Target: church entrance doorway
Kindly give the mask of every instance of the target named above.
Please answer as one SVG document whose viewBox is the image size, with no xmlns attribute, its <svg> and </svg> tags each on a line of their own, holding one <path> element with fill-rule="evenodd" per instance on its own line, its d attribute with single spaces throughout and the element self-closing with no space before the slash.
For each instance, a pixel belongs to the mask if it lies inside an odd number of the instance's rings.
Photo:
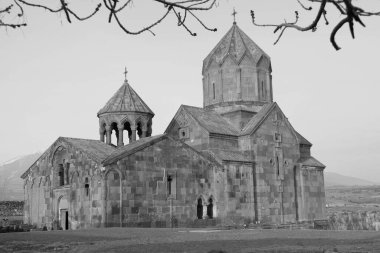
<svg viewBox="0 0 380 253">
<path fill-rule="evenodd" d="M 68 210 L 66 209 L 61 209 L 60 212 L 60 225 L 63 230 L 68 230 L 69 228 L 69 223 L 68 219 L 69 215 L 68 214 Z"/>
<path fill-rule="evenodd" d="M 64 230 L 68 230 L 69 228 L 69 211 L 68 202 L 66 198 L 65 197 L 61 197 L 59 200 L 58 205 L 58 214 L 59 224 L 60 228 Z"/>
</svg>

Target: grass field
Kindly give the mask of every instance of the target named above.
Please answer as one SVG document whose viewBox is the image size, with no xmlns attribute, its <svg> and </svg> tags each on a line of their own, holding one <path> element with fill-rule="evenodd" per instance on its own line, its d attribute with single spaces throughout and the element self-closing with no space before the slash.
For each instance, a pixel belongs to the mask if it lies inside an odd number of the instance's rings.
<svg viewBox="0 0 380 253">
<path fill-rule="evenodd" d="M 130 228 L 110 228 L 106 229 L 94 229 L 86 230 L 33 232 L 0 234 L 0 252 L 139 252 L 171 252 L 204 253 L 267 252 L 380 252 L 380 232 L 370 231 L 329 231 L 307 230 L 225 230 L 221 231 L 201 229 L 152 229 Z M 332 213 L 346 211 L 356 212 L 361 211 L 380 211 L 380 187 L 375 185 L 370 187 L 339 187 L 326 189 L 326 201 L 328 205 L 327 212 Z"/>
<path fill-rule="evenodd" d="M 214 253 L 221 252 L 233 253 L 238 252 L 358 252 L 380 252 L 380 233 L 371 231 L 329 231 L 307 230 L 226 230 L 222 231 L 202 229 L 198 230 L 190 229 L 151 229 L 129 228 L 108 228 L 99 229 L 68 231 L 53 231 L 39 232 L 9 233 L 0 235 L 0 252 L 190 252 L 210 252 Z"/>
</svg>

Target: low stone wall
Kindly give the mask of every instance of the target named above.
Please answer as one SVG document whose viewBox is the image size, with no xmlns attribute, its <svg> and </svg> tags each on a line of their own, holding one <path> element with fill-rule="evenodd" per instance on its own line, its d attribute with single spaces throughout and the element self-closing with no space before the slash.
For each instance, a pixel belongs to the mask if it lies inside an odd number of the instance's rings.
<svg viewBox="0 0 380 253">
<path fill-rule="evenodd" d="M 23 213 L 24 201 L 0 201 L 0 215 L 1 217 L 14 216 L 18 216 L 23 215 Z"/>
<path fill-rule="evenodd" d="M 374 211 L 368 212 L 338 212 L 330 214 L 329 219 L 329 225 L 331 230 L 373 230 L 380 231 L 380 211 Z"/>
</svg>

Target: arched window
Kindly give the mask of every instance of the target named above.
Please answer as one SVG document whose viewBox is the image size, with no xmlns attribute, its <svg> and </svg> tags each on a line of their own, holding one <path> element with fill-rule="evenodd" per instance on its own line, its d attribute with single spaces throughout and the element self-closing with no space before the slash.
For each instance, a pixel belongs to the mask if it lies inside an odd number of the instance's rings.
<svg viewBox="0 0 380 253">
<path fill-rule="evenodd" d="M 69 184 L 70 183 L 69 180 L 69 175 L 70 163 L 66 163 L 65 166 L 66 167 L 65 170 L 65 176 L 64 174 L 65 180 L 64 179 L 65 183 L 65 184 Z"/>
<path fill-rule="evenodd" d="M 142 124 L 139 120 L 139 122 L 137 122 L 136 127 L 137 125 L 136 130 L 138 139 L 141 139 L 142 137 Z"/>
<path fill-rule="evenodd" d="M 149 119 L 147 126 L 147 130 L 146 137 L 150 137 L 152 133 L 152 119 Z"/>
<path fill-rule="evenodd" d="M 123 141 L 124 144 L 129 144 L 131 142 L 132 134 L 131 126 L 130 122 L 126 121 L 124 124 Z"/>
<path fill-rule="evenodd" d="M 262 79 L 261 84 L 261 90 L 262 92 L 261 93 L 263 98 L 265 99 L 266 96 L 265 91 L 264 81 Z"/>
<path fill-rule="evenodd" d="M 117 146 L 119 137 L 119 133 L 117 125 L 116 121 L 115 123 L 114 121 L 111 125 L 111 138 L 110 143 L 114 145 L 115 146 Z"/>
<path fill-rule="evenodd" d="M 207 217 L 210 219 L 214 218 L 213 217 L 213 199 L 211 198 L 209 198 L 208 202 L 209 202 L 207 206 Z"/>
<path fill-rule="evenodd" d="M 167 191 L 168 195 L 171 195 L 172 193 L 172 183 L 173 179 L 171 175 L 168 175 L 167 178 Z"/>
<path fill-rule="evenodd" d="M 202 200 L 200 197 L 197 201 L 197 217 L 198 219 L 202 219 L 203 217 L 203 207 Z"/>
<path fill-rule="evenodd" d="M 279 179 L 280 173 L 279 158 L 277 155 L 276 158 L 276 164 L 277 176 Z"/>
<path fill-rule="evenodd" d="M 100 130 L 99 134 L 100 132 L 100 141 L 105 142 L 106 132 L 106 123 L 103 123 L 101 126 Z"/>
<path fill-rule="evenodd" d="M 216 97 L 215 84 L 215 83 L 212 84 L 213 94 L 213 99 L 217 98 Z"/>
<path fill-rule="evenodd" d="M 64 169 L 63 164 L 59 164 L 58 167 L 59 184 L 59 186 L 63 186 L 65 182 L 64 179 Z"/>
<path fill-rule="evenodd" d="M 167 192 L 167 196 L 175 199 L 176 197 L 176 174 L 173 172 L 172 172 L 166 176 L 166 182 Z"/>
<path fill-rule="evenodd" d="M 86 197 L 90 196 L 89 195 L 89 182 L 88 178 L 85 178 L 85 189 Z"/>
</svg>

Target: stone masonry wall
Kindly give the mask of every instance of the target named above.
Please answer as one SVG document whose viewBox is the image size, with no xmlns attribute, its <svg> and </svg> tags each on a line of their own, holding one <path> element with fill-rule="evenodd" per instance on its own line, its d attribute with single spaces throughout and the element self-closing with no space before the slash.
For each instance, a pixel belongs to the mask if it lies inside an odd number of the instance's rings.
<svg viewBox="0 0 380 253">
<path fill-rule="evenodd" d="M 101 166 L 95 162 L 84 153 L 77 150 L 66 143 L 57 141 L 41 156 L 31 169 L 28 176 L 25 179 L 25 185 L 24 189 L 25 195 L 24 218 L 24 223 L 36 225 L 38 227 L 46 226 L 49 228 L 60 226 L 59 221 L 59 209 L 60 201 L 66 199 L 68 203 L 69 219 L 69 228 L 83 228 L 92 226 L 98 226 L 102 223 L 101 206 L 101 196 L 102 182 L 99 170 Z M 64 162 L 68 167 L 67 175 L 63 186 L 59 186 L 58 171 L 58 165 Z M 85 189 L 86 177 L 90 186 L 88 196 Z"/>
<path fill-rule="evenodd" d="M 299 158 L 299 150 L 297 141 L 284 116 L 279 109 L 275 109 L 271 113 L 260 127 L 251 137 L 251 147 L 254 151 L 256 164 L 255 170 L 258 211 L 258 221 L 262 222 L 277 223 L 295 222 L 297 218 L 296 215 L 296 193 L 294 180 L 295 176 L 294 172 L 294 168 Z M 241 142 L 243 144 L 247 145 L 247 143 Z"/>
<path fill-rule="evenodd" d="M 325 202 L 324 179 L 323 174 L 323 170 L 312 167 L 302 167 L 300 171 L 299 188 L 300 188 L 299 203 L 299 218 L 301 221 L 305 220 L 326 219 Z"/>
<path fill-rule="evenodd" d="M 208 148 L 209 144 L 209 136 L 208 132 L 204 129 L 189 115 L 188 115 L 186 111 L 182 109 L 175 116 L 171 124 L 166 133 L 171 137 L 176 140 L 182 141 L 198 150 L 203 150 Z M 182 132 L 186 134 L 183 137 Z"/>
<path fill-rule="evenodd" d="M 223 181 L 222 170 L 193 150 L 186 148 L 180 143 L 166 139 L 162 141 L 120 160 L 117 165 L 111 165 L 107 167 L 107 178 L 111 175 L 111 171 L 119 173 L 121 186 L 120 190 L 116 190 L 117 184 L 107 185 L 107 191 L 109 192 L 108 201 L 112 201 L 112 208 L 107 201 L 107 222 L 111 214 L 114 221 L 121 220 L 122 224 L 111 223 L 107 225 L 120 226 L 135 226 L 158 227 L 181 226 L 190 226 L 197 221 L 197 200 L 201 197 L 204 207 L 204 217 L 210 197 L 213 202 L 213 214 L 215 218 L 219 217 L 221 203 L 225 200 L 219 199 Z M 167 182 L 168 176 L 172 178 L 171 183 Z M 169 185 L 171 184 L 171 193 L 169 196 Z M 110 191 L 108 187 L 116 187 Z"/>
<path fill-rule="evenodd" d="M 225 212 L 223 216 L 223 223 L 227 225 L 231 224 L 240 225 L 245 224 L 249 224 L 255 221 L 255 205 L 254 201 L 253 170 L 253 166 L 251 163 L 233 162 L 224 162 L 224 167 L 226 170 L 226 176 L 227 182 L 225 190 Z"/>
<path fill-rule="evenodd" d="M 329 215 L 329 229 L 334 230 L 373 230 L 380 231 L 380 211 L 374 211 L 370 212 L 366 211 L 364 212 L 336 212 Z"/>
</svg>

